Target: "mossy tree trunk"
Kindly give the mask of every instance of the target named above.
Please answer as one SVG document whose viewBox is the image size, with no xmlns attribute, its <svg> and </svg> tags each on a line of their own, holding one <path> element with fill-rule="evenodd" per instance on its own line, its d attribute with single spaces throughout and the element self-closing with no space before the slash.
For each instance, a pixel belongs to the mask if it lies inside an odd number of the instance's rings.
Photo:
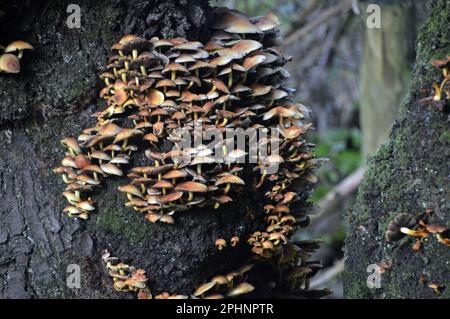
<svg viewBox="0 0 450 319">
<path fill-rule="evenodd" d="M 242 216 L 247 208 L 256 205 L 246 193 L 232 205 L 213 213 L 199 210 L 187 212 L 179 216 L 175 225 L 149 224 L 143 217 L 124 206 L 125 197 L 116 190 L 120 179 L 111 179 L 94 197 L 98 208 L 88 221 L 69 219 L 63 215 L 64 201 L 61 194 L 65 186 L 60 178 L 52 172 L 64 156 L 64 151 L 59 142 L 64 136 L 77 136 L 83 129 L 94 125 L 95 120 L 89 115 L 105 107 L 98 98 L 99 84 L 98 76 L 106 64 L 111 47 L 123 34 L 135 34 L 142 37 L 170 37 L 179 36 L 202 40 L 208 37 L 208 26 L 211 19 L 211 10 L 207 0 L 167 0 L 107 1 L 81 0 L 76 2 L 81 8 L 81 29 L 69 29 L 66 24 L 68 4 L 73 1 L 44 1 L 38 0 L 18 1 L 0 1 L 0 43 L 4 44 L 17 39 L 28 41 L 36 48 L 33 53 L 27 53 L 22 63 L 22 72 L 15 76 L 0 76 L 0 298 L 60 298 L 131 297 L 131 295 L 114 293 L 112 282 L 105 272 L 100 256 L 104 248 L 125 262 L 146 269 L 154 293 L 163 292 L 191 294 L 195 286 L 219 272 L 229 270 L 249 254 L 244 244 L 240 248 L 218 253 L 214 246 L 215 238 L 228 238 L 249 231 Z M 66 285 L 67 267 L 70 263 L 81 266 L 81 289 L 69 289 Z"/>
<path fill-rule="evenodd" d="M 448 187 L 449 148 L 450 144 L 449 121 L 448 115 L 429 104 L 422 104 L 420 100 L 433 94 L 430 89 L 433 82 L 441 79 L 441 72 L 429 64 L 432 59 L 446 57 L 450 52 L 450 2 L 446 0 L 431 1 L 431 11 L 430 16 L 420 32 L 417 47 L 417 58 L 409 95 L 401 107 L 399 117 L 392 129 L 389 139 L 379 150 L 370 162 L 355 205 L 347 214 L 349 233 L 346 240 L 346 266 L 344 282 L 345 296 L 352 298 L 433 298 L 439 296 L 427 285 L 435 282 L 447 287 L 439 297 L 450 298 L 450 248 L 439 243 L 431 235 L 425 242 L 420 252 L 414 252 L 411 247 L 415 240 L 408 238 L 392 243 L 385 242 L 384 234 L 388 224 L 399 213 L 407 213 L 416 215 L 427 208 L 434 210 L 432 221 L 450 228 L 450 207 Z M 370 264 L 389 265 L 382 275 L 380 288 L 369 289 L 366 283 L 369 275 L 367 268 Z"/>
<path fill-rule="evenodd" d="M 389 3 L 381 2 L 381 28 L 369 28 L 365 25 L 368 14 L 367 12 L 363 18 L 364 41 L 363 46 L 363 56 L 360 69 L 361 75 L 360 120 L 363 137 L 363 146 L 364 160 L 375 153 L 378 148 L 387 138 L 393 123 L 397 116 L 400 103 L 407 92 L 409 81 L 409 70 L 414 57 L 414 40 L 416 35 L 414 13 L 415 5 L 410 1 L 394 1 Z"/>
</svg>

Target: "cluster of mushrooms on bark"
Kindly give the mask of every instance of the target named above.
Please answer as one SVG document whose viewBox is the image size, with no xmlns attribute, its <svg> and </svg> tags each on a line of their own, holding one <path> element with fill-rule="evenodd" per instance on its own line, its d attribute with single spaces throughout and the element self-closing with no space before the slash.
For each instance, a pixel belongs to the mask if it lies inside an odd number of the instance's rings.
<svg viewBox="0 0 450 319">
<path fill-rule="evenodd" d="M 55 172 L 62 175 L 66 188 L 63 194 L 69 204 L 63 211 L 70 217 L 85 219 L 95 210 L 95 204 L 88 194 L 101 186 L 103 179 L 109 176 L 127 176 L 130 182 L 118 188 L 129 198 L 125 205 L 142 215 L 147 222 L 174 224 L 178 213 L 195 206 L 214 210 L 233 201 L 237 192 L 244 188 L 264 194 L 264 211 L 254 213 L 256 219 L 264 220 L 264 228 L 249 235 L 245 240 L 251 252 L 248 263 L 230 273 L 215 276 L 189 296 L 164 292 L 155 298 L 213 298 L 234 297 L 251 292 L 254 288 L 246 279 L 246 275 L 256 263 L 271 262 L 277 265 L 278 277 L 270 286 L 274 289 L 283 287 L 294 293 L 307 292 L 310 278 L 322 267 L 318 262 L 308 261 L 319 242 L 314 240 L 293 242 L 288 241 L 298 227 L 307 227 L 309 220 L 305 212 L 293 211 L 292 204 L 300 199 L 294 187 L 298 182 L 315 183 L 317 178 L 312 171 L 318 164 L 312 151 L 313 145 L 305 141 L 305 134 L 312 124 L 304 123 L 309 110 L 291 99 L 291 90 L 282 85 L 289 75 L 283 66 L 290 58 L 283 55 L 276 47 L 280 42 L 277 17 L 272 14 L 252 19 L 232 10 L 217 7 L 213 34 L 206 44 L 181 38 L 160 39 L 156 37 L 147 40 L 128 34 L 112 47 L 113 52 L 105 73 L 100 75 L 105 85 L 99 94 L 108 107 L 92 115 L 98 120 L 94 127 L 84 129 L 78 137 L 66 137 L 61 142 L 67 149 L 66 156 Z M 143 299 L 152 298 L 144 270 L 123 263 L 106 251 L 102 257 L 118 291 L 138 292 L 138 297 Z M 254 165 L 244 161 L 249 154 L 243 149 L 236 148 L 225 139 L 227 130 L 240 129 L 275 129 L 280 135 L 257 140 L 258 149 L 264 147 L 267 151 L 265 157 L 258 153 Z M 202 143 L 193 147 L 182 147 L 182 130 L 195 134 L 198 125 L 203 132 L 210 130 L 221 133 L 225 138 L 214 148 L 222 153 L 224 162 L 218 162 L 213 150 Z M 131 155 L 140 150 L 145 152 L 147 162 L 146 166 L 131 167 Z M 227 244 L 226 239 L 217 239 L 216 245 L 219 250 Z M 279 146 L 276 152 L 269 147 L 275 138 Z M 236 245 L 241 240 L 236 236 L 231 239 L 231 246 Z M 242 171 L 251 170 L 252 178 L 245 178 Z"/>
</svg>

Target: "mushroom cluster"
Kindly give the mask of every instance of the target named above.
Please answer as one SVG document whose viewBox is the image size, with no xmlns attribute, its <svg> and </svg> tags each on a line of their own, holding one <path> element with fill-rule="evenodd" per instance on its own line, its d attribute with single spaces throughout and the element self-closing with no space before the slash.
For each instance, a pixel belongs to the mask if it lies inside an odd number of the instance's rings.
<svg viewBox="0 0 450 319">
<path fill-rule="evenodd" d="M 172 295 L 167 292 L 164 292 L 155 296 L 154 299 L 189 299 L 187 298 L 200 299 L 222 299 L 225 297 L 235 297 L 252 292 L 255 288 L 250 284 L 244 281 L 245 273 L 252 269 L 253 263 L 242 267 L 235 271 L 230 272 L 225 275 L 218 275 L 213 277 L 210 281 L 199 286 L 190 296 L 177 294 Z M 153 299 L 153 297 L 147 285 L 148 280 L 143 269 L 137 269 L 133 266 L 128 265 L 122 262 L 116 257 L 112 257 L 109 252 L 105 250 L 102 255 L 102 259 L 105 265 L 109 275 L 114 281 L 114 289 L 119 292 L 133 292 L 137 293 L 138 299 Z"/>
<path fill-rule="evenodd" d="M 108 251 L 104 251 L 102 258 L 105 264 L 108 271 L 109 276 L 113 278 L 114 284 L 114 289 L 120 292 L 138 292 L 138 295 L 142 297 L 146 296 L 151 298 L 151 293 L 147 286 L 147 278 L 143 269 L 137 269 L 133 266 L 128 265 L 119 261 L 118 257 L 112 257 Z"/>
<path fill-rule="evenodd" d="M 265 227 L 244 240 L 251 246 L 255 262 L 281 256 L 294 229 L 308 225 L 310 219 L 302 212 L 295 211 L 293 204 L 300 199 L 294 188 L 300 183 L 315 183 L 317 179 L 313 172 L 316 162 L 311 145 L 303 138 L 312 125 L 304 121 L 310 110 L 291 99 L 292 90 L 283 84 L 290 74 L 283 67 L 291 58 L 283 55 L 276 47 L 280 42 L 277 17 L 272 14 L 252 19 L 238 12 L 223 8 L 216 8 L 212 36 L 206 44 L 181 38 L 162 39 L 155 37 L 149 40 L 132 35 L 125 36 L 112 46 L 113 52 L 106 71 L 100 76 L 104 84 L 99 96 L 108 104 L 103 110 L 93 114 L 97 121 L 95 126 L 85 129 L 77 138 L 65 137 L 61 142 L 67 149 L 66 156 L 55 172 L 61 175 L 67 186 L 63 195 L 70 204 L 64 210 L 69 217 L 86 219 L 96 207 L 89 194 L 108 176 L 128 176 L 129 182 L 118 189 L 128 197 L 125 205 L 142 214 L 150 222 L 174 223 L 176 213 L 196 206 L 216 209 L 233 201 L 242 188 L 264 195 L 263 209 L 254 216 L 265 221 Z M 245 149 L 237 148 L 226 138 L 229 131 L 250 129 L 267 129 L 278 133 L 246 144 L 256 143 L 258 151 L 254 159 Z M 183 136 L 187 132 L 196 138 L 199 126 L 202 132 L 214 131 L 223 137 L 214 150 L 203 144 L 185 147 Z M 133 153 L 143 151 L 147 161 L 144 166 L 132 166 Z M 220 251 L 226 246 L 226 240 L 220 239 L 215 243 Z M 231 247 L 237 246 L 240 238 L 233 238 Z M 218 160 L 217 148 L 222 154 L 222 160 Z M 300 242 L 295 250 L 304 251 Z M 280 147 L 271 148 L 273 141 Z"/>
<path fill-rule="evenodd" d="M 431 234 L 433 234 L 439 243 L 443 244 L 450 247 L 450 230 L 442 225 L 434 223 L 430 223 L 430 217 L 434 214 L 432 210 L 427 209 L 423 214 L 416 218 L 409 214 L 404 213 L 398 214 L 389 224 L 385 236 L 386 240 L 390 242 L 399 240 L 407 236 L 409 236 L 417 239 L 416 243 L 412 246 L 414 251 L 419 251 L 423 244 L 423 240 Z"/>
<path fill-rule="evenodd" d="M 12 42 L 5 47 L 0 44 L 0 73 L 8 73 L 15 74 L 20 72 L 20 59 L 22 58 L 24 50 L 32 50 L 33 48 L 29 43 L 19 40 Z"/>
</svg>

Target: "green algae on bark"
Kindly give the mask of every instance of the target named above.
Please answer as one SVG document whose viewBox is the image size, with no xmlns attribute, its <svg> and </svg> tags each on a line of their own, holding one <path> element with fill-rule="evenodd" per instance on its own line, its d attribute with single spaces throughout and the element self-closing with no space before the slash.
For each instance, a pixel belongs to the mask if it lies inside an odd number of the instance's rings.
<svg viewBox="0 0 450 319">
<path fill-rule="evenodd" d="M 349 298 L 450 298 L 450 249 L 434 240 L 426 240 L 420 252 L 413 252 L 411 248 L 412 239 L 407 238 L 394 243 L 385 242 L 384 235 L 388 223 L 399 213 L 417 214 L 427 208 L 435 210 L 433 221 L 450 227 L 449 175 L 448 168 L 450 163 L 449 116 L 430 105 L 423 105 L 420 100 L 432 94 L 430 90 L 432 83 L 440 79 L 441 73 L 429 63 L 433 60 L 445 57 L 450 53 L 450 1 L 444 0 L 431 1 L 430 17 L 420 31 L 417 47 L 417 58 L 410 91 L 400 110 L 399 117 L 392 129 L 389 139 L 369 162 L 364 181 L 359 190 L 357 201 L 354 207 L 345 214 L 349 230 L 346 242 L 346 268 L 344 276 L 344 295 Z M 366 282 L 369 275 L 366 268 L 371 264 L 378 264 L 385 260 L 392 261 L 392 266 L 381 275 L 381 288 L 369 289 Z M 446 287 L 440 295 L 419 280 L 424 275 L 429 283 L 438 282 Z"/>
</svg>

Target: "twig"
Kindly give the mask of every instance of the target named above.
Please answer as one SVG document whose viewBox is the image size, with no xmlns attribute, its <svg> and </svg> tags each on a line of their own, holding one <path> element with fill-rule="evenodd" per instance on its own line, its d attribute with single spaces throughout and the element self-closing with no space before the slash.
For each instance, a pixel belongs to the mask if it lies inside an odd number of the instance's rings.
<svg viewBox="0 0 450 319">
<path fill-rule="evenodd" d="M 312 221 L 316 220 L 324 216 L 333 211 L 333 210 L 339 203 L 342 199 L 347 197 L 355 191 L 361 183 L 363 179 L 365 169 L 364 167 L 360 167 L 351 174 L 344 179 L 317 204 L 321 210 L 318 214 L 310 216 Z"/>
<path fill-rule="evenodd" d="M 320 288 L 325 286 L 329 286 L 330 283 L 343 272 L 344 268 L 344 260 L 343 258 L 338 261 L 332 266 L 321 272 L 317 275 L 311 280 L 310 288 L 313 289 L 320 289 Z"/>
<path fill-rule="evenodd" d="M 312 21 L 306 25 L 302 28 L 294 32 L 286 38 L 282 47 L 286 47 L 296 41 L 300 38 L 313 30 L 322 23 L 328 20 L 332 17 L 338 14 L 348 12 L 352 7 L 352 2 L 347 0 L 342 2 L 338 5 L 330 8 L 326 11 L 321 14 L 318 18 Z"/>
</svg>

